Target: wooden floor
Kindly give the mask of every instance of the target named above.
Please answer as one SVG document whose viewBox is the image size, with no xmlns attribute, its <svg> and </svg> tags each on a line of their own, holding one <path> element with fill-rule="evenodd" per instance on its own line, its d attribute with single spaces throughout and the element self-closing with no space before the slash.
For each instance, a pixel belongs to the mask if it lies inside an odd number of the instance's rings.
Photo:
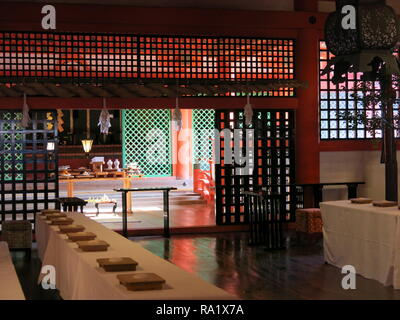
<svg viewBox="0 0 400 320">
<path fill-rule="evenodd" d="M 38 279 L 41 269 L 41 262 L 38 257 L 37 250 L 33 249 L 32 254 L 31 260 L 29 262 L 25 257 L 25 253 L 20 251 L 15 251 L 11 252 L 12 259 L 20 282 L 22 288 L 26 299 L 29 300 L 60 300 L 58 290 L 45 290 L 40 287 L 37 283 Z"/>
<path fill-rule="evenodd" d="M 215 219 L 215 208 L 213 204 L 209 205 L 199 194 L 193 193 L 193 188 L 190 180 L 177 180 L 171 176 L 167 178 L 146 178 L 132 181 L 132 187 L 176 187 L 178 190 L 170 192 L 170 227 L 184 230 L 188 228 L 202 228 L 216 226 Z M 115 230 L 122 230 L 122 219 L 121 215 L 122 207 L 122 201 L 121 194 L 113 191 L 113 189 L 121 187 L 121 181 L 82 181 L 75 183 L 75 196 L 79 197 L 85 200 L 101 197 L 106 194 L 110 199 L 117 201 L 116 215 L 112 214 L 112 205 L 100 205 L 100 214 L 96 216 L 97 211 L 93 202 L 89 202 L 84 208 L 84 213 L 89 217 L 101 223 L 108 228 Z M 133 214 L 128 216 L 128 229 L 132 231 L 132 235 L 143 235 L 146 230 L 148 235 L 163 234 L 163 197 L 162 192 L 136 192 L 131 194 L 133 210 Z M 66 191 L 66 183 L 60 183 L 60 196 L 67 196 Z M 199 232 L 197 230 L 192 233 Z"/>
<path fill-rule="evenodd" d="M 186 270 L 193 273 L 223 289 L 244 299 L 400 299 L 400 290 L 395 290 L 391 287 L 385 287 L 376 281 L 357 276 L 356 290 L 344 290 L 341 286 L 342 277 L 341 270 L 335 267 L 324 264 L 322 241 L 309 245 L 296 245 L 294 235 L 287 240 L 289 248 L 283 251 L 269 252 L 264 251 L 262 247 L 248 247 L 246 233 L 233 233 L 198 237 L 176 236 L 169 240 L 157 238 L 137 240 L 147 249 Z"/>
<path fill-rule="evenodd" d="M 338 268 L 324 264 L 321 241 L 309 245 L 289 244 L 295 240 L 288 238 L 288 249 L 284 251 L 268 252 L 264 251 L 262 247 L 248 247 L 247 242 L 247 234 L 237 232 L 196 236 L 190 235 L 173 236 L 170 240 L 161 237 L 131 238 L 150 251 L 159 256 L 219 287 L 244 299 L 400 299 L 400 290 L 395 290 L 391 287 L 384 287 L 376 281 L 357 276 L 356 290 L 345 290 L 341 288 L 341 281 L 343 276 Z M 24 260 L 23 253 L 13 253 L 13 259 L 27 299 L 59 299 L 57 292 L 44 291 L 36 285 L 37 276 L 40 270 L 40 262 L 35 251 L 31 263 Z"/>
</svg>

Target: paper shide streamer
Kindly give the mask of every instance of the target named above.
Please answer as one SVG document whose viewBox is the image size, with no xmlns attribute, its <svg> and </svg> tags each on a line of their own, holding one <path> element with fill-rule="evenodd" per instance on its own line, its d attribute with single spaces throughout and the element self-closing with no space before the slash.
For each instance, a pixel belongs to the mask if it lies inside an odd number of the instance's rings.
<svg viewBox="0 0 400 320">
<path fill-rule="evenodd" d="M 245 124 L 248 125 L 252 124 L 253 112 L 253 108 L 251 104 L 250 103 L 250 97 L 251 96 L 247 95 L 247 102 L 244 108 Z"/>
<path fill-rule="evenodd" d="M 23 97 L 23 107 L 21 123 L 22 127 L 26 128 L 31 119 L 30 120 L 29 112 L 29 108 L 27 102 L 26 94 L 24 92 Z"/>
<path fill-rule="evenodd" d="M 172 114 L 172 119 L 173 125 L 176 131 L 180 131 L 182 127 L 182 114 L 180 109 L 179 106 L 178 96 L 176 99 L 176 106 Z"/>
<path fill-rule="evenodd" d="M 106 100 L 107 99 L 103 98 L 103 108 L 100 114 L 98 125 L 99 127 L 100 125 L 100 132 L 104 134 L 108 134 L 109 133 L 109 129 L 111 126 L 111 120 L 112 116 L 108 111 L 106 105 Z"/>
</svg>

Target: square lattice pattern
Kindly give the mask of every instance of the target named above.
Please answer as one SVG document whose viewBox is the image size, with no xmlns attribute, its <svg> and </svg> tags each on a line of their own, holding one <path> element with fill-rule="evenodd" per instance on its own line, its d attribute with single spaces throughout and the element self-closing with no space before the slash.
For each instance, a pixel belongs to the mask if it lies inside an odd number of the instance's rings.
<svg viewBox="0 0 400 320">
<path fill-rule="evenodd" d="M 380 129 L 373 132 L 368 131 L 363 124 L 356 124 L 355 127 L 347 121 L 339 118 L 340 112 L 349 112 L 357 110 L 363 110 L 364 108 L 362 101 L 355 101 L 355 95 L 361 96 L 361 92 L 354 90 L 356 81 L 361 80 L 362 73 L 347 73 L 345 82 L 337 86 L 332 83 L 333 72 L 323 76 L 321 74 L 319 79 L 320 87 L 320 136 L 321 140 L 352 139 L 359 139 L 382 138 L 382 133 Z M 328 62 L 334 55 L 328 52 L 326 45 L 324 41 L 320 41 L 320 55 L 319 68 L 320 72 L 326 67 Z M 377 110 L 373 108 L 368 108 L 368 114 L 373 115 Z M 394 113 L 398 114 L 399 105 L 397 102 L 394 106 Z M 379 83 L 374 83 L 374 90 L 379 90 Z"/>
<path fill-rule="evenodd" d="M 130 109 L 128 110 L 123 110 L 123 161 L 124 167 L 131 163 L 136 163 L 144 175 L 150 177 L 172 176 L 171 146 L 170 109 Z"/>
<path fill-rule="evenodd" d="M 211 109 L 193 109 L 192 114 L 193 140 L 193 163 L 200 163 L 200 170 L 209 170 L 210 168 L 208 161 L 213 159 L 213 142 L 214 138 L 215 118 L 215 110 Z"/>
<path fill-rule="evenodd" d="M 8 83 L 13 81 L 9 79 L 33 79 L 42 78 L 54 80 L 66 78 L 70 81 L 78 83 L 101 83 L 109 79 L 120 80 L 158 79 L 162 80 L 169 79 L 252 80 L 294 80 L 295 63 L 294 59 L 295 43 L 293 39 L 283 39 L 216 37 L 152 36 L 117 34 L 108 34 L 44 32 L 0 32 L 0 77 L 6 78 Z M 281 88 L 276 90 L 255 92 L 254 96 L 275 97 L 292 97 L 296 94 L 293 88 Z M 225 92 L 227 96 L 243 96 L 244 92 Z"/>
<path fill-rule="evenodd" d="M 42 209 L 53 207 L 58 196 L 58 168 L 57 149 L 53 151 L 47 151 L 47 142 L 54 142 L 57 147 L 57 130 L 55 112 L 31 111 L 31 120 L 26 128 L 21 127 L 22 114 L 20 112 L 0 110 L 0 184 L 1 198 L 0 213 L 2 221 L 10 219 L 28 219 L 34 222 L 34 214 Z"/>
<path fill-rule="evenodd" d="M 286 213 L 282 221 L 292 221 L 294 217 L 296 191 L 294 187 L 295 172 L 294 117 L 294 111 L 258 110 L 254 112 L 253 125 L 246 128 L 244 122 L 244 116 L 242 111 L 216 110 L 216 128 L 221 132 L 219 140 L 219 155 L 216 162 L 216 219 L 218 225 L 248 223 L 248 217 L 246 199 L 243 194 L 244 191 L 258 191 L 262 188 L 273 194 L 278 194 L 283 198 L 281 211 Z M 236 143 L 241 149 L 241 158 L 248 154 L 248 158 L 245 163 L 240 164 L 238 159 L 234 160 L 234 155 L 231 151 Z"/>
<path fill-rule="evenodd" d="M 81 81 L 88 79 L 102 81 L 102 78 L 134 78 L 138 77 L 137 37 L 126 35 L 92 34 L 32 32 L 0 32 L 0 76 L 8 77 L 41 78 L 71 78 Z"/>
</svg>

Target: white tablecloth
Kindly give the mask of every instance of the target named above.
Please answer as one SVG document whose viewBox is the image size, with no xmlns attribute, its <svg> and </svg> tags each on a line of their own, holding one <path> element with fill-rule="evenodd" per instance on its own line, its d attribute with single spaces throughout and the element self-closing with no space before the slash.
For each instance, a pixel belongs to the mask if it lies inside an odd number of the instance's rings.
<svg viewBox="0 0 400 320">
<path fill-rule="evenodd" d="M 9 251 L 8 246 L 6 242 L 0 242 L 0 300 L 26 300 L 23 292 L 12 261 Z"/>
<path fill-rule="evenodd" d="M 357 273 L 367 278 L 376 280 L 386 286 L 393 285 L 395 289 L 400 289 L 400 211 L 397 207 L 385 208 L 380 208 L 372 206 L 372 204 L 351 204 L 349 200 L 340 201 L 324 202 L 320 204 L 323 222 L 324 248 L 325 261 L 340 268 L 346 265 L 351 265 L 355 267 Z"/>
<path fill-rule="evenodd" d="M 106 252 L 82 252 L 75 243 L 69 241 L 65 235 L 59 233 L 58 227 L 49 225 L 41 216 L 37 215 L 36 222 L 36 229 L 39 252 L 44 265 L 53 265 L 56 270 L 56 285 L 63 299 L 72 300 L 87 299 L 91 300 L 114 299 L 162 300 L 191 299 L 233 300 L 238 298 L 216 287 L 164 260 L 148 251 L 139 245 L 127 239 L 79 213 L 66 213 L 74 220 L 74 224 L 85 225 L 86 231 L 95 232 L 97 239 L 107 241 L 111 245 Z M 154 272 L 166 280 L 167 288 L 162 290 L 140 291 L 132 292 L 125 289 L 119 282 L 116 275 L 123 272 L 107 273 L 97 266 L 96 258 L 121 257 L 130 257 L 138 262 L 137 271 Z"/>
</svg>

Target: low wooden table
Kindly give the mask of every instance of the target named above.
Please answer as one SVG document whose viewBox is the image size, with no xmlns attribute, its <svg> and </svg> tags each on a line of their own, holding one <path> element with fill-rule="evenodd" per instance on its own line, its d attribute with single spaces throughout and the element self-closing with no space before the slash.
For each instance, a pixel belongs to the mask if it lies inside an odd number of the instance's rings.
<svg viewBox="0 0 400 320">
<path fill-rule="evenodd" d="M 83 205 L 84 207 L 87 203 L 88 202 L 80 198 L 74 197 L 66 197 L 62 198 L 56 198 L 58 210 L 62 205 L 63 211 L 77 211 L 78 209 L 79 206 L 80 208 L 81 213 L 83 213 Z"/>
<path fill-rule="evenodd" d="M 106 177 L 108 176 L 108 172 L 99 172 L 101 171 L 97 172 L 94 173 L 95 177 Z"/>
<path fill-rule="evenodd" d="M 362 182 L 356 181 L 358 182 L 334 182 L 318 183 L 298 184 L 295 185 L 303 189 L 304 198 L 308 200 L 304 199 L 305 207 L 310 207 L 319 208 L 319 203 L 323 201 L 322 193 L 325 186 L 347 186 L 348 190 L 348 199 L 357 198 L 358 190 L 358 186 L 366 183 Z M 307 196 L 307 191 L 311 191 L 312 197 Z"/>
<path fill-rule="evenodd" d="M 117 207 L 117 201 L 115 200 L 98 200 L 96 201 L 95 202 L 95 206 L 97 210 L 97 212 L 96 216 L 100 215 L 99 214 L 99 205 L 102 204 L 113 204 L 113 211 L 114 215 Z"/>
<path fill-rule="evenodd" d="M 178 189 L 174 187 L 165 187 L 163 188 L 128 188 L 114 189 L 114 191 L 122 193 L 122 216 L 123 236 L 127 238 L 128 237 L 127 218 L 127 205 L 129 202 L 128 195 L 131 192 L 156 191 L 163 191 L 163 200 L 164 222 L 164 237 L 170 237 L 169 218 L 169 191 Z"/>
<path fill-rule="evenodd" d="M 96 178 L 78 179 L 74 178 L 70 179 L 60 179 L 59 182 L 62 183 L 66 183 L 67 185 L 67 197 L 74 197 L 74 185 L 75 183 L 92 181 L 121 181 L 123 185 L 123 188 L 130 188 L 131 186 L 131 178 L 127 177 L 123 178 L 117 178 L 104 177 L 100 178 Z M 131 213 L 131 205 L 132 201 L 129 197 L 127 200 L 127 209 L 128 213 Z"/>
<path fill-rule="evenodd" d="M 109 173 L 113 175 L 113 177 L 120 177 L 125 178 L 126 174 L 124 171 L 116 171 Z"/>
</svg>

